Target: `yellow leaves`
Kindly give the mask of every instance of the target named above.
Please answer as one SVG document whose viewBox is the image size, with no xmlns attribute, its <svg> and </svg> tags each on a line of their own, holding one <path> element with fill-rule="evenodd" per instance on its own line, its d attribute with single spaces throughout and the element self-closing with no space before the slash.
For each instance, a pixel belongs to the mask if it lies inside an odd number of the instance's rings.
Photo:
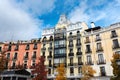
<svg viewBox="0 0 120 80">
<path fill-rule="evenodd" d="M 95 69 L 94 71 L 92 67 L 87 65 L 83 65 L 82 67 L 82 71 L 83 77 L 81 80 L 88 80 L 92 77 L 93 77 L 96 72 Z"/>
<path fill-rule="evenodd" d="M 56 80 L 66 80 L 66 76 L 64 75 L 66 75 L 66 71 L 64 65 L 65 64 L 60 64 L 60 66 L 58 66 L 56 71 L 58 72 L 57 77 L 56 75 Z"/>
</svg>

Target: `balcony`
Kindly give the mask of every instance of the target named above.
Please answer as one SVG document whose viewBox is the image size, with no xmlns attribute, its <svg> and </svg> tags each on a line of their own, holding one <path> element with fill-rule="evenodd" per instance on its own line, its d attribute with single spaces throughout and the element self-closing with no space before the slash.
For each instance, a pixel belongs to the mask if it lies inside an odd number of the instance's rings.
<svg viewBox="0 0 120 80">
<path fill-rule="evenodd" d="M 90 50 L 86 50 L 86 53 L 92 53 L 92 51 Z"/>
<path fill-rule="evenodd" d="M 69 53 L 68 55 L 69 57 L 74 56 L 74 55 L 73 51 L 72 53 Z"/>
<path fill-rule="evenodd" d="M 66 53 L 62 53 L 64 54 L 54 54 L 54 58 L 59 58 L 66 57 Z"/>
<path fill-rule="evenodd" d="M 118 35 L 114 33 L 115 34 L 111 34 L 111 38 L 115 38 L 119 36 Z"/>
<path fill-rule="evenodd" d="M 97 65 L 106 64 L 106 61 L 104 60 L 100 60 L 102 61 L 98 60 L 97 63 Z"/>
<path fill-rule="evenodd" d="M 78 55 L 82 55 L 82 52 L 76 52 L 77 57 Z"/>
<path fill-rule="evenodd" d="M 83 62 L 78 62 L 78 65 L 83 65 Z"/>
<path fill-rule="evenodd" d="M 52 67 L 52 64 L 49 64 L 48 67 Z"/>
<path fill-rule="evenodd" d="M 76 43 L 76 45 L 77 47 L 81 46 L 81 43 Z"/>
<path fill-rule="evenodd" d="M 86 42 L 84 43 L 90 43 L 90 40 L 88 39 L 84 41 Z"/>
<path fill-rule="evenodd" d="M 48 59 L 51 59 L 52 57 L 52 55 L 47 56 Z"/>
<path fill-rule="evenodd" d="M 68 47 L 73 47 L 74 45 L 73 44 L 69 44 Z"/>
<path fill-rule="evenodd" d="M 53 49 L 51 45 L 48 49 L 49 51 Z"/>
<path fill-rule="evenodd" d="M 120 49 L 120 46 L 118 45 L 113 45 L 112 49 L 113 47 L 113 51 L 115 49 Z"/>
<path fill-rule="evenodd" d="M 36 59 L 36 55 L 34 55 L 33 54 L 32 59 Z"/>
<path fill-rule="evenodd" d="M 97 49 L 96 48 L 96 52 L 102 52 L 103 50 L 102 46 L 101 48 Z"/>
<path fill-rule="evenodd" d="M 84 64 L 89 65 L 93 65 L 93 62 L 91 61 L 87 62 Z"/>
<path fill-rule="evenodd" d="M 101 41 L 101 40 L 100 36 L 99 38 L 96 38 L 95 41 L 98 42 L 96 41 Z"/>
<path fill-rule="evenodd" d="M 68 66 L 74 66 L 74 64 L 72 63 L 68 63 Z"/>
<path fill-rule="evenodd" d="M 14 57 L 13 60 L 17 60 L 17 57 Z"/>
<path fill-rule="evenodd" d="M 47 49 L 44 47 L 40 49 L 43 51 L 45 51 Z"/>
<path fill-rule="evenodd" d="M 26 56 L 25 55 L 24 60 L 28 60 L 28 56 Z"/>
</svg>

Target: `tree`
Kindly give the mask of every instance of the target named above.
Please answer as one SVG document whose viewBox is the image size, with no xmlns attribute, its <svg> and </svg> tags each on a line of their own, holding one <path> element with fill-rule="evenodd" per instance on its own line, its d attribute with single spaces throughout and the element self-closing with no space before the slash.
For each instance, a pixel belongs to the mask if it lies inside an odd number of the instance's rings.
<svg viewBox="0 0 120 80">
<path fill-rule="evenodd" d="M 6 61 L 7 63 L 6 53 L 5 55 L 6 51 L 4 50 L 0 52 L 0 74 L 3 70 L 4 72 Z"/>
<path fill-rule="evenodd" d="M 84 65 L 82 66 L 82 70 L 83 78 L 82 76 L 81 80 L 90 80 L 91 76 L 92 78 L 96 72 L 97 71 L 93 70 L 94 69 L 90 66 L 88 65 Z"/>
<path fill-rule="evenodd" d="M 32 79 L 34 80 L 47 80 L 47 72 L 44 64 L 45 60 L 43 56 L 42 55 L 39 59 L 39 61 L 36 65 L 32 67 L 33 71 L 32 69 L 32 74 L 36 76 Z"/>
<path fill-rule="evenodd" d="M 119 61 L 120 59 L 120 54 L 115 53 L 114 55 L 113 53 L 113 59 L 111 61 L 112 64 L 110 65 L 113 67 L 113 71 L 114 77 L 111 78 L 111 80 L 120 80 L 120 66 L 116 63 L 118 59 Z"/>
<path fill-rule="evenodd" d="M 57 73 L 56 80 L 67 80 L 66 77 L 66 71 L 64 65 L 65 64 L 60 64 L 60 66 L 58 66 L 56 72 L 57 70 L 58 75 Z"/>
</svg>

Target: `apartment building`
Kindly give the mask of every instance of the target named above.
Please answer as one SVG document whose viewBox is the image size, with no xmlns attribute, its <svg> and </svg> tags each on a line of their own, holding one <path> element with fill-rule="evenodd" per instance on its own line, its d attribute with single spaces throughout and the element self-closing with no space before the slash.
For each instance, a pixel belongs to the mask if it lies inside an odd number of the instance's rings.
<svg viewBox="0 0 120 80">
<path fill-rule="evenodd" d="M 107 27 L 105 27 L 95 26 L 94 22 L 91 22 L 91 28 L 87 28 L 89 27 L 83 22 L 79 22 L 75 23 L 70 22 L 65 15 L 61 15 L 58 22 L 55 26 L 55 27 L 47 29 L 44 29 L 42 33 L 41 44 L 41 55 L 45 57 L 46 61 L 45 60 L 45 65 L 46 65 L 48 70 L 48 74 L 47 76 L 49 80 L 53 80 L 56 76 L 56 68 L 60 63 L 64 63 L 66 68 L 67 73 L 66 75 L 68 80 L 79 80 L 82 76 L 81 69 L 82 65 L 89 65 L 95 69 L 96 71 L 95 77 L 106 76 L 106 77 L 114 75 L 113 74 L 112 71 L 111 63 L 112 55 L 115 53 L 120 53 L 120 45 L 119 47 L 120 41 L 120 23 L 113 24 Z"/>
<path fill-rule="evenodd" d="M 31 39 L 33 40 L 25 41 L 10 42 L 5 42 L 4 44 L 4 48 L 6 52 L 6 56 L 8 60 L 8 62 L 6 62 L 6 69 L 16 69 L 16 66 L 19 65 L 24 65 L 22 66 L 26 69 L 29 69 L 36 64 L 37 64 L 38 60 L 40 56 L 41 44 L 40 39 Z"/>
</svg>

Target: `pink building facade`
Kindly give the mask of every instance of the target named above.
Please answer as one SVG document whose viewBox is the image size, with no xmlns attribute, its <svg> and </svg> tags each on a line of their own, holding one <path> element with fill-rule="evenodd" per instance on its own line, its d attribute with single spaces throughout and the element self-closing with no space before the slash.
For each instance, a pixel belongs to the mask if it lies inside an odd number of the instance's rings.
<svg viewBox="0 0 120 80">
<path fill-rule="evenodd" d="M 32 68 L 30 67 L 33 66 L 38 63 L 39 58 L 40 56 L 41 44 L 40 39 L 32 39 L 34 40 L 26 41 L 11 42 L 6 43 L 8 42 L 6 42 L 4 45 L 4 47 L 7 52 L 6 51 L 6 56 L 8 60 L 6 63 L 6 68 L 9 69 L 15 69 L 17 65 L 18 66 L 19 65 L 25 68 L 26 69 Z"/>
</svg>

